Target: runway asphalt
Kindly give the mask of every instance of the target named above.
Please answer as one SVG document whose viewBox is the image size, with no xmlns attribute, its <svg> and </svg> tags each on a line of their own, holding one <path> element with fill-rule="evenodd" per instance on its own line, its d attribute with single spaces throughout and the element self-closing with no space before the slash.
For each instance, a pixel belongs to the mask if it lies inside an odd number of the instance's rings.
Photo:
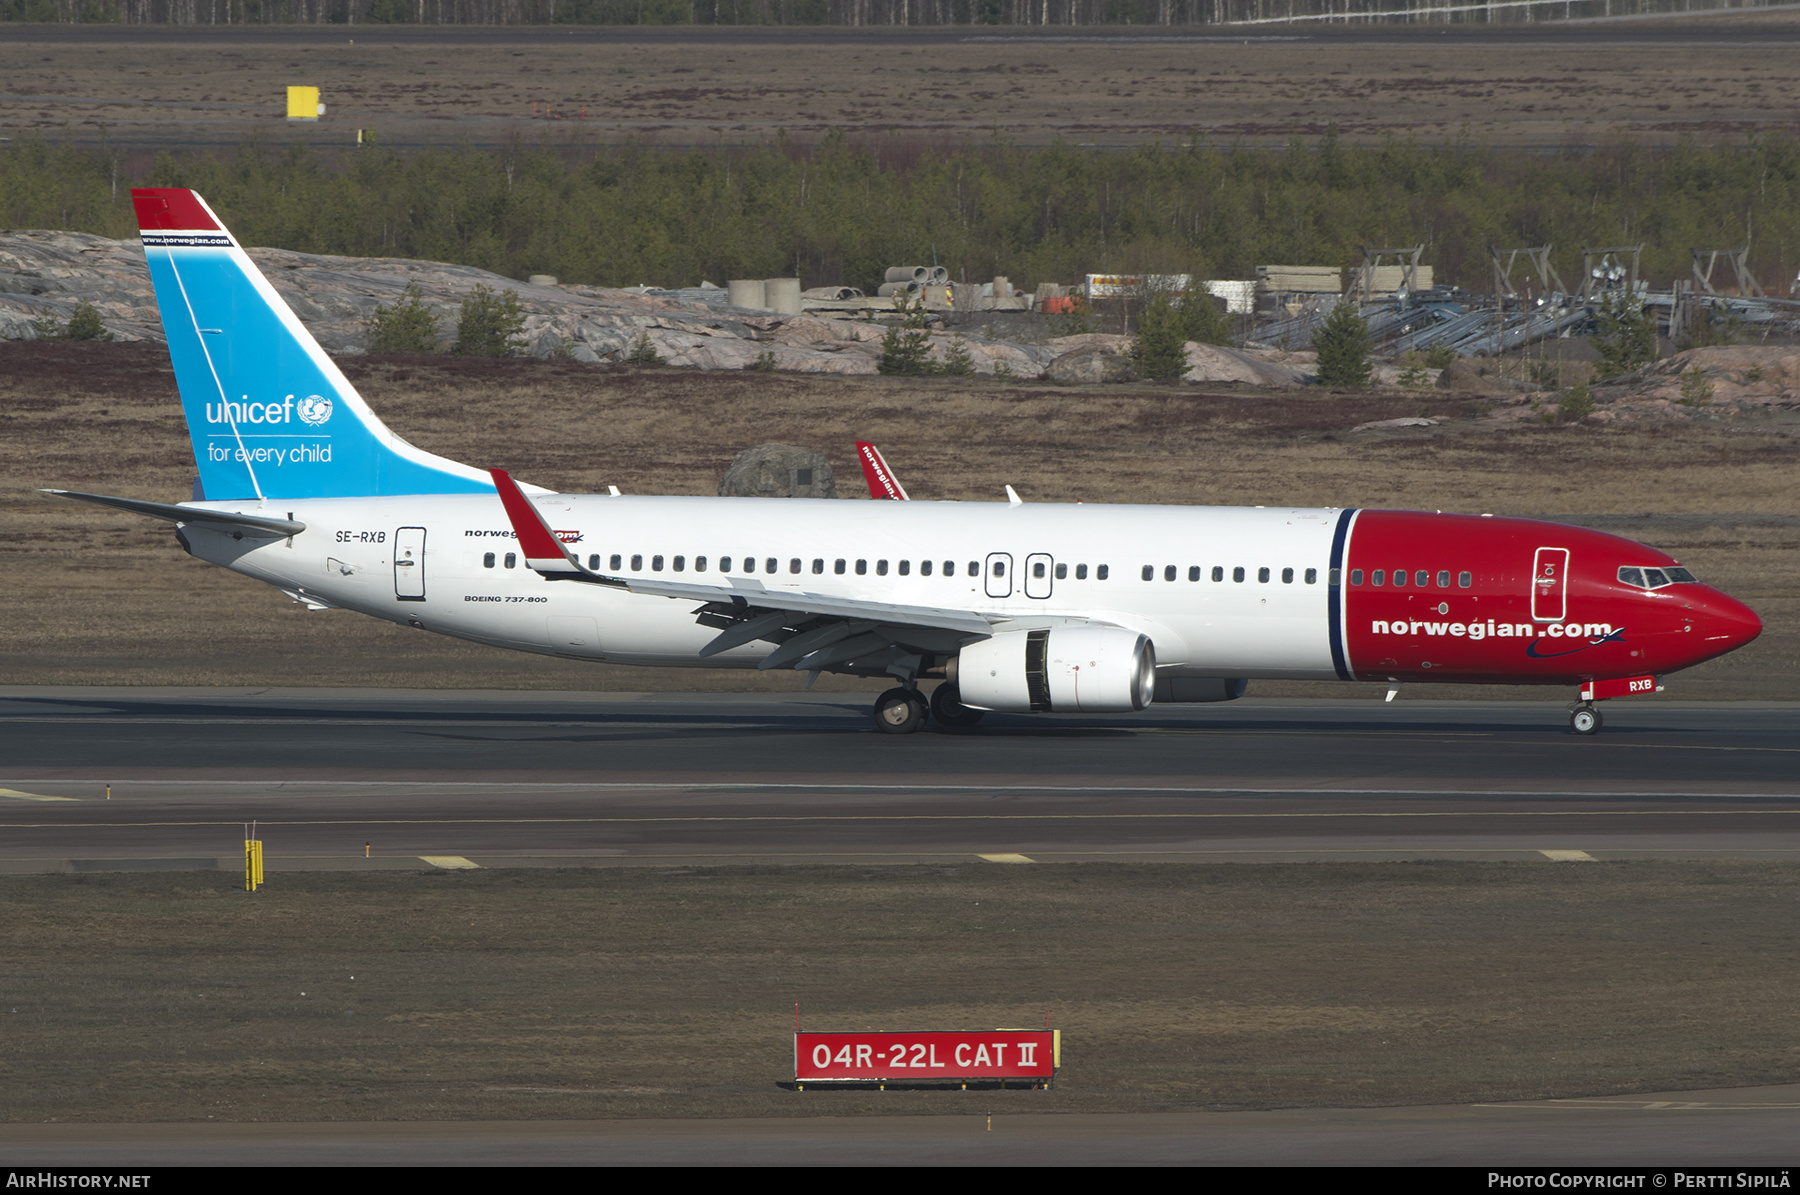
<svg viewBox="0 0 1800 1195">
<path fill-rule="evenodd" d="M 873 731 L 862 695 L 680 695 L 383 691 L 100 690 L 0 689 L 0 872 L 239 867 L 244 824 L 257 822 L 270 869 L 774 862 L 930 862 L 992 855 L 994 861 L 1498 858 L 1561 861 L 1616 857 L 1792 857 L 1800 850 L 1800 708 L 1613 703 L 1599 737 L 1573 736 L 1555 703 L 1500 705 L 1256 702 L 1157 708 L 1130 717 L 992 716 L 975 730 L 890 737 Z"/>
<path fill-rule="evenodd" d="M 1154 709 L 1133 717 L 991 717 L 976 730 L 887 737 L 872 730 L 866 696 L 0 688 L 0 873 L 239 868 L 244 823 L 256 819 L 270 870 L 986 860 L 997 866 L 1079 860 L 1239 860 L 1512 859 L 1556 867 L 1592 858 L 1795 857 L 1800 847 L 1800 708 L 1613 703 L 1600 737 L 1574 737 L 1558 704 L 1440 705 L 1410 691 L 1397 703 L 1268 701 Z M 990 1133 L 980 1115 L 775 1120 L 308 1124 L 0 1125 L 0 1164 L 11 1166 L 642 1164 L 1417 1164 L 1507 1166 L 1771 1166 L 1787 1164 L 1800 1146 L 1800 1086 L 1486 1106 L 999 1118 Z"/>
<path fill-rule="evenodd" d="M 436 1122 L 284 1124 L 0 1125 L 0 1165 L 79 1167 L 374 1165 L 829 1165 L 833 1166 L 976 1165 L 1414 1165 L 1508 1167 L 1724 1167 L 1735 1177 L 1746 1168 L 1787 1166 L 1800 1150 L 1800 1086 L 1490 1105 L 1107 1115 L 999 1115 L 989 1123 L 973 1091 L 961 1116 L 555 1122 Z M 1644 1171 L 1643 1190 L 1666 1185 Z"/>
</svg>

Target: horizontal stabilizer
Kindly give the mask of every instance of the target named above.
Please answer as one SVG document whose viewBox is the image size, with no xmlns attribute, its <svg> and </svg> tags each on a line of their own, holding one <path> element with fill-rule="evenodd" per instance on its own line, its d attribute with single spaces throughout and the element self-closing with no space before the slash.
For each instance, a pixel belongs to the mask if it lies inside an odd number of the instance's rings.
<svg viewBox="0 0 1800 1195">
<path fill-rule="evenodd" d="M 179 504 L 169 504 L 80 492 L 47 489 L 42 492 L 73 500 L 95 504 L 184 524 L 278 537 L 295 535 L 306 530 L 306 524 L 294 520 L 211 509 Z"/>
</svg>

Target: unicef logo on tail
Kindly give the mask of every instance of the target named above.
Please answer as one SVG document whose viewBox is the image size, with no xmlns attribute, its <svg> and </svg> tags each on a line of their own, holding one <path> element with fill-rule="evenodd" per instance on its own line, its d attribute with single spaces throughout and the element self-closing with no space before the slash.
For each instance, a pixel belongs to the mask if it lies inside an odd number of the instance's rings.
<svg viewBox="0 0 1800 1195">
<path fill-rule="evenodd" d="M 329 398 L 318 395 L 310 395 L 298 402 L 296 409 L 298 416 L 304 423 L 316 427 L 328 421 L 332 414 L 333 404 Z"/>
</svg>

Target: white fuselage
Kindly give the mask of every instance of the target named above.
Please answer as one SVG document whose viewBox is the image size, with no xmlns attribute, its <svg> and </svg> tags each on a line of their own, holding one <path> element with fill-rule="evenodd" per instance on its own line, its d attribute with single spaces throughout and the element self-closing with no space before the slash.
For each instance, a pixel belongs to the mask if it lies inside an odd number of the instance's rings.
<svg viewBox="0 0 1800 1195">
<path fill-rule="evenodd" d="M 1160 672 L 1169 675 L 1328 679 L 1335 677 L 1329 641 L 1327 576 L 1338 511 L 1319 509 L 743 499 L 553 494 L 534 497 L 537 508 L 573 554 L 602 573 L 720 585 L 750 575 L 766 587 L 912 606 L 974 611 L 1046 626 L 1064 619 L 1114 623 L 1151 637 Z M 188 524 L 183 533 L 195 555 L 311 600 L 473 641 L 550 655 L 643 665 L 753 667 L 770 649 L 756 642 L 704 659 L 696 653 L 719 632 L 695 622 L 696 602 L 545 579 L 527 568 L 499 499 L 493 495 L 205 502 L 207 508 L 290 517 L 307 525 L 292 539 L 242 538 Z"/>
</svg>

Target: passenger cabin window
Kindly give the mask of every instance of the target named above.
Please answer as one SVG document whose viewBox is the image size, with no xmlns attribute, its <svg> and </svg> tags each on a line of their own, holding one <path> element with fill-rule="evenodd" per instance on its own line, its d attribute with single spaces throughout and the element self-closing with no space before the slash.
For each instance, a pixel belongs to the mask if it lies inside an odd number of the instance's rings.
<svg viewBox="0 0 1800 1195">
<path fill-rule="evenodd" d="M 1233 568 L 1232 577 L 1233 581 L 1240 584 L 1246 580 L 1246 571 L 1244 567 L 1239 566 Z"/>
<path fill-rule="evenodd" d="M 1042 579 L 1046 577 L 1047 573 L 1047 569 L 1045 563 L 1041 561 L 1037 561 L 1033 563 L 1033 577 L 1037 579 Z"/>
<path fill-rule="evenodd" d="M 1304 582 L 1309 585 L 1317 583 L 1317 568 L 1307 568 L 1304 574 Z"/>
<path fill-rule="evenodd" d="M 956 575 L 955 562 L 950 560 L 943 561 L 943 575 L 946 577 L 953 577 Z"/>
<path fill-rule="evenodd" d="M 1076 579 L 1081 580 L 1087 579 L 1088 571 L 1088 566 L 1085 564 L 1078 564 L 1076 567 Z"/>
<path fill-rule="evenodd" d="M 834 561 L 834 573 L 837 575 L 842 575 L 846 573 L 847 567 L 846 559 L 839 558 Z"/>
<path fill-rule="evenodd" d="M 652 555 L 651 566 L 652 571 L 662 571 L 664 567 L 664 557 L 661 555 Z"/>
<path fill-rule="evenodd" d="M 928 559 L 920 561 L 920 576 L 933 576 L 934 565 L 934 561 Z"/>
<path fill-rule="evenodd" d="M 779 564 L 777 558 L 766 558 L 764 562 L 764 572 L 771 574 L 776 574 L 779 570 Z"/>
<path fill-rule="evenodd" d="M 1472 573 L 1469 571 L 1461 571 L 1458 575 L 1458 587 L 1463 588 L 1470 588 L 1472 585 Z"/>
<path fill-rule="evenodd" d="M 614 554 L 610 556 L 609 568 L 614 571 L 619 571 L 622 567 L 622 558 L 620 554 Z"/>
<path fill-rule="evenodd" d="M 1404 587 L 1407 583 L 1408 573 L 1404 570 L 1395 570 L 1393 574 L 1393 583 L 1395 587 Z"/>
<path fill-rule="evenodd" d="M 1281 579 L 1284 584 L 1292 584 L 1294 580 L 1294 570 L 1291 568 L 1284 568 L 1281 575 Z"/>
<path fill-rule="evenodd" d="M 597 554 L 590 554 L 587 567 L 591 571 L 596 572 L 600 570 L 600 556 Z"/>
<path fill-rule="evenodd" d="M 1068 569 L 1066 564 L 1062 563 L 1058 563 L 1055 567 L 1054 573 L 1055 579 L 1061 580 L 1067 578 Z M 929 568 L 929 562 L 926 563 L 927 571 Z"/>
<path fill-rule="evenodd" d="M 1430 575 L 1428 571 L 1424 570 L 1418 570 L 1415 574 L 1415 585 L 1419 587 L 1428 587 L 1430 582 Z"/>
<path fill-rule="evenodd" d="M 694 568 L 696 572 L 705 572 L 707 569 L 707 557 L 703 556 L 697 556 L 694 561 Z"/>
<path fill-rule="evenodd" d="M 509 552 L 504 556 L 504 567 L 508 569 L 512 569 L 516 567 L 517 559 L 516 554 Z"/>
<path fill-rule="evenodd" d="M 489 552 L 484 555 L 483 560 L 483 566 L 490 569 L 494 568 L 496 564 L 496 553 Z M 1641 584 L 1641 574 L 1640 576 L 1640 586 Z"/>
<path fill-rule="evenodd" d="M 1216 583 L 1224 581 L 1224 570 L 1222 566 L 1214 566 L 1211 571 L 1211 580 Z"/>
<path fill-rule="evenodd" d="M 1167 565 L 1164 569 L 1164 580 L 1171 583 L 1177 579 L 1178 571 L 1177 566 L 1173 565 Z"/>
<path fill-rule="evenodd" d="M 902 559 L 898 563 L 898 574 L 902 576 L 906 576 L 910 574 L 911 564 L 909 560 Z"/>
<path fill-rule="evenodd" d="M 1096 565 L 1095 576 L 1097 580 L 1103 581 L 1109 579 L 1109 566 L 1105 564 Z"/>
<path fill-rule="evenodd" d="M 732 568 L 732 557 L 728 556 L 719 558 L 719 569 L 723 572 L 730 572 Z M 615 569 L 617 566 L 617 558 L 615 557 Z"/>
<path fill-rule="evenodd" d="M 858 559 L 855 563 L 855 571 L 856 575 L 866 575 L 868 568 L 868 563 L 866 559 Z"/>
<path fill-rule="evenodd" d="M 1363 584 L 1363 571 L 1359 569 L 1352 569 L 1350 575 L 1350 584 L 1353 586 L 1359 586 Z"/>
<path fill-rule="evenodd" d="M 631 558 L 630 566 L 632 571 L 641 571 L 643 568 L 643 558 L 641 554 L 634 554 Z"/>
<path fill-rule="evenodd" d="M 1445 570 L 1437 572 L 1437 579 L 1436 583 L 1439 588 L 1450 588 L 1450 575 L 1449 571 Z"/>
<path fill-rule="evenodd" d="M 1202 571 L 1200 566 L 1190 566 L 1188 570 L 1188 580 L 1191 582 L 1197 582 L 1201 579 Z"/>
<path fill-rule="evenodd" d="M 813 574 L 823 574 L 825 566 L 825 561 L 821 558 L 815 558 L 812 563 L 811 570 Z"/>
<path fill-rule="evenodd" d="M 1370 576 L 1370 582 L 1372 586 L 1381 587 L 1385 585 L 1385 570 L 1374 570 Z"/>
<path fill-rule="evenodd" d="M 1258 571 L 1258 576 L 1257 578 L 1259 583 L 1268 583 L 1271 578 L 1271 570 L 1267 567 L 1261 567 Z"/>
<path fill-rule="evenodd" d="M 878 559 L 876 563 L 876 574 L 879 576 L 885 576 L 888 572 L 889 562 L 885 559 Z"/>
<path fill-rule="evenodd" d="M 673 557 L 672 562 L 673 571 L 680 572 L 685 571 L 686 559 L 683 555 L 678 555 Z"/>
<path fill-rule="evenodd" d="M 1150 565 L 1143 565 L 1141 571 L 1141 578 L 1144 582 L 1153 580 L 1154 574 L 1154 566 Z"/>
<path fill-rule="evenodd" d="M 803 562 L 800 558 L 791 558 L 789 564 L 789 570 L 790 574 L 798 574 L 802 572 Z"/>
</svg>

